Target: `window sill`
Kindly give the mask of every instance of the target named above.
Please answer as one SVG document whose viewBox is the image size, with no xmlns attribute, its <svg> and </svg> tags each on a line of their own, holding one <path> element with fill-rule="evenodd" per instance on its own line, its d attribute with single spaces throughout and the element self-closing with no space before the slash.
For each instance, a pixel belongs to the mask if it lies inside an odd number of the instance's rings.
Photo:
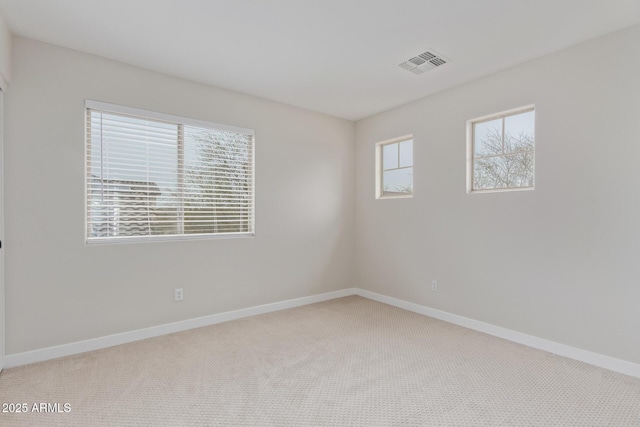
<svg viewBox="0 0 640 427">
<path fill-rule="evenodd" d="M 99 245 L 122 244 L 151 243 L 178 241 L 203 240 L 234 239 L 252 238 L 256 236 L 254 232 L 248 232 L 246 233 L 230 233 L 208 234 L 203 234 L 167 236 L 162 235 L 154 236 L 134 236 L 120 237 L 98 238 L 87 238 L 85 242 L 88 245 Z"/>
<path fill-rule="evenodd" d="M 533 187 L 521 187 L 507 188 L 491 189 L 487 189 L 471 190 L 467 191 L 467 194 L 486 193 L 495 193 L 510 192 L 527 191 L 531 191 L 535 189 L 535 187 L 531 186 Z"/>
<path fill-rule="evenodd" d="M 413 198 L 413 194 L 408 194 L 410 195 L 384 195 L 376 197 L 377 200 L 396 199 L 406 199 Z"/>
</svg>

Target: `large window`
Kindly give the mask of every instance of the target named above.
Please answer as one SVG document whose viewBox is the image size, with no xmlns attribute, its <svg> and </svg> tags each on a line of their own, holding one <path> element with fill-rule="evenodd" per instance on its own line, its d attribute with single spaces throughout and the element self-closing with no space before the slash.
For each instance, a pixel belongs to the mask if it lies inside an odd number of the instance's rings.
<svg viewBox="0 0 640 427">
<path fill-rule="evenodd" d="M 254 131 L 92 101 L 86 101 L 86 230 L 88 242 L 177 239 L 220 236 L 251 236 L 254 231 Z"/>
<path fill-rule="evenodd" d="M 410 136 L 387 141 L 376 144 L 376 198 L 412 197 L 413 193 L 413 138 Z"/>
<path fill-rule="evenodd" d="M 535 114 L 533 106 L 527 107 L 468 121 L 468 192 L 533 189 L 534 185 L 535 133 Z"/>
</svg>

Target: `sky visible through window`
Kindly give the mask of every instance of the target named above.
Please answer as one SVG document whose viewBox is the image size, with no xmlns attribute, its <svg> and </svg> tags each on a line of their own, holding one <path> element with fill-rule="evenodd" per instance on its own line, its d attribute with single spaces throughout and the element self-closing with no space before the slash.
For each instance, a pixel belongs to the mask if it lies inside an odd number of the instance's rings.
<svg viewBox="0 0 640 427">
<path fill-rule="evenodd" d="M 413 139 L 382 145 L 382 183 L 383 195 L 410 195 L 413 191 Z"/>
<path fill-rule="evenodd" d="M 171 194 L 177 192 L 178 182 L 178 125 L 128 116 L 111 114 L 106 115 L 99 112 L 92 112 L 91 156 L 92 174 L 105 180 L 137 181 L 155 183 L 163 194 Z M 199 138 L 203 130 L 185 125 L 184 136 L 184 165 L 196 165 L 200 159 L 198 154 Z M 119 168 L 109 168 L 111 162 L 119 164 Z M 123 126 L 129 131 L 126 135 L 122 133 Z M 157 201 L 162 204 L 162 197 Z"/>
</svg>

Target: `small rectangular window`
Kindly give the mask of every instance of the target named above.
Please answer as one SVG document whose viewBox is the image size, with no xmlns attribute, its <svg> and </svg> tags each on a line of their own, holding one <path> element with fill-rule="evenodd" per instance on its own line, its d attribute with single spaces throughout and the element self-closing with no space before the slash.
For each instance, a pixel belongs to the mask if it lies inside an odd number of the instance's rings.
<svg viewBox="0 0 640 427">
<path fill-rule="evenodd" d="M 412 136 L 408 136 L 376 144 L 376 198 L 412 197 L 413 193 L 413 141 Z"/>
<path fill-rule="evenodd" d="M 468 180 L 467 188 L 468 192 L 534 189 L 535 133 L 535 111 L 533 106 L 526 107 L 476 119 L 467 122 L 468 132 L 467 148 L 468 152 L 468 166 L 467 170 Z"/>
<path fill-rule="evenodd" d="M 92 101 L 86 101 L 86 223 L 87 243 L 103 242 L 249 236 L 254 233 L 254 164 L 253 155 L 254 133 L 249 130 Z"/>
</svg>

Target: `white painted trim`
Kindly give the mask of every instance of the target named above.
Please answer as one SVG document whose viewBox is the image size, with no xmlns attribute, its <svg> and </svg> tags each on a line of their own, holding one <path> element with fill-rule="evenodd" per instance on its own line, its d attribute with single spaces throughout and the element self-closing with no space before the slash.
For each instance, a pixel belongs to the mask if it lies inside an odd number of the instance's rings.
<svg viewBox="0 0 640 427">
<path fill-rule="evenodd" d="M 5 368 L 9 368 L 53 359 L 100 349 L 168 334 L 211 325 L 238 319 L 306 305 L 357 294 L 356 289 L 351 288 L 332 292 L 304 297 L 216 314 L 196 318 L 102 337 L 71 343 L 20 353 L 4 356 Z"/>
<path fill-rule="evenodd" d="M 573 347 L 487 323 L 428 307 L 362 289 L 356 288 L 356 294 L 363 297 L 444 321 L 531 347 L 565 357 L 624 374 L 640 378 L 640 364 L 631 362 Z"/>
<path fill-rule="evenodd" d="M 359 296 L 454 324 L 558 355 L 631 376 L 640 378 L 640 364 L 627 361 L 569 346 L 476 320 L 355 287 L 337 291 L 220 313 L 143 329 L 25 352 L 4 356 L 5 369 L 81 353 L 191 329 L 301 306 L 353 295 Z"/>
</svg>

